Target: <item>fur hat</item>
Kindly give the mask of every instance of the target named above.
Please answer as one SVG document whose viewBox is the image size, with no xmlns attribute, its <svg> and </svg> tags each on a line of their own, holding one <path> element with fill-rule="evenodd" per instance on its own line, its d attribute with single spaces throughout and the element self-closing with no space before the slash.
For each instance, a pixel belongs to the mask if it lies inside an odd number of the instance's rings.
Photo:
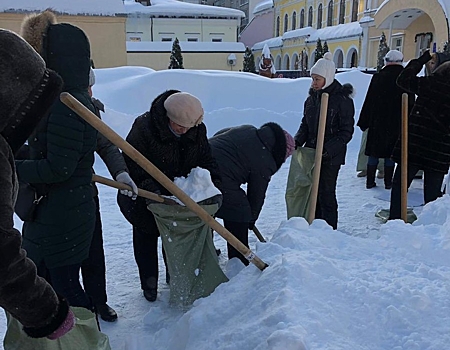
<svg viewBox="0 0 450 350">
<path fill-rule="evenodd" d="M 40 13 L 35 13 L 28 16 L 23 20 L 21 26 L 20 35 L 45 59 L 44 39 L 46 36 L 49 26 L 58 23 L 55 15 L 51 10 L 47 10 Z"/>
<path fill-rule="evenodd" d="M 384 59 L 385 63 L 396 63 L 401 64 L 403 61 L 403 55 L 400 51 L 396 50 L 391 50 L 385 55 Z"/>
<path fill-rule="evenodd" d="M 0 73 L 0 124 L 0 131 L 10 145 L 14 152 L 22 145 L 38 123 L 41 117 L 45 115 L 59 93 L 62 85 L 61 79 L 55 72 L 47 70 L 44 61 L 28 43 L 11 31 L 0 29 Z"/>
<path fill-rule="evenodd" d="M 319 75 L 325 78 L 325 84 L 322 89 L 324 89 L 332 84 L 334 80 L 336 68 L 334 63 L 332 60 L 332 55 L 329 51 L 323 57 L 316 62 L 309 72 L 311 76 L 314 74 Z"/>
<path fill-rule="evenodd" d="M 287 159 L 292 154 L 295 149 L 295 141 L 293 137 L 285 130 L 284 131 L 283 129 L 286 140 L 286 154 L 285 159 Z"/>
<path fill-rule="evenodd" d="M 166 109 L 168 118 L 177 124 L 186 127 L 191 127 L 199 125 L 202 121 L 204 112 L 200 100 L 196 97 L 188 93 L 184 92 L 179 92 L 169 96 L 164 103 L 164 108 Z"/>
<path fill-rule="evenodd" d="M 90 87 L 94 85 L 96 80 L 95 74 L 93 69 L 91 67 L 89 74 L 89 85 Z"/>
</svg>

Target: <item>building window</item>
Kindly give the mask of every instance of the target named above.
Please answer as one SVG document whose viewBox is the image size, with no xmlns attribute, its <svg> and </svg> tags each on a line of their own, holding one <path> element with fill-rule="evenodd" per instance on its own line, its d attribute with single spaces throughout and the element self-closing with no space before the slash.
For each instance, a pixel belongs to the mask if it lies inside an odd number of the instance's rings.
<svg viewBox="0 0 450 350">
<path fill-rule="evenodd" d="M 333 0 L 331 0 L 328 6 L 327 22 L 327 26 L 332 26 L 333 24 Z"/>
<path fill-rule="evenodd" d="M 340 0 L 340 5 L 339 20 L 339 24 L 343 24 L 345 21 L 345 0 Z"/>
<path fill-rule="evenodd" d="M 198 40 L 198 38 L 187 38 L 187 41 L 190 42 L 197 42 Z"/>
<path fill-rule="evenodd" d="M 397 50 L 402 52 L 403 50 L 403 38 L 401 37 L 399 38 L 392 38 L 391 47 L 392 49 Z"/>
<path fill-rule="evenodd" d="M 358 19 L 358 12 L 359 4 L 359 0 L 353 0 L 352 15 L 352 22 L 356 22 Z"/>
<path fill-rule="evenodd" d="M 304 27 L 305 21 L 305 11 L 306 10 L 302 9 L 300 15 L 300 26 L 298 27 L 302 28 Z"/>
<path fill-rule="evenodd" d="M 163 42 L 171 42 L 172 40 L 173 39 L 168 37 L 164 37 L 160 40 Z"/>
<path fill-rule="evenodd" d="M 308 26 L 311 27 L 312 27 L 313 15 L 313 10 L 312 5 L 309 9 L 308 14 Z"/>
<path fill-rule="evenodd" d="M 295 11 L 294 10 L 292 17 L 292 30 L 295 30 L 296 28 L 296 17 L 297 15 Z"/>
<path fill-rule="evenodd" d="M 288 30 L 288 14 L 285 14 L 284 19 L 284 32 L 285 34 Z"/>
<path fill-rule="evenodd" d="M 278 15 L 276 22 L 276 37 L 280 36 L 280 18 Z"/>
<path fill-rule="evenodd" d="M 322 17 L 323 11 L 322 4 L 320 4 L 318 8 L 317 23 L 317 29 L 321 29 L 322 27 Z"/>
<path fill-rule="evenodd" d="M 222 38 L 212 38 L 212 42 L 222 42 Z"/>
</svg>

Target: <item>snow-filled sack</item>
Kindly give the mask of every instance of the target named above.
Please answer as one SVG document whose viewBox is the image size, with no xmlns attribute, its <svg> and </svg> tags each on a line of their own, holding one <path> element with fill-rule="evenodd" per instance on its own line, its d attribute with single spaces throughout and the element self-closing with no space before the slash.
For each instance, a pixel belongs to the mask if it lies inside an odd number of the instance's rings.
<svg viewBox="0 0 450 350">
<path fill-rule="evenodd" d="M 198 167 L 191 170 L 187 177 L 179 177 L 174 179 L 174 183 L 193 200 L 196 202 L 199 202 L 212 197 L 216 195 L 221 194 L 220 190 L 216 188 L 211 179 L 209 171 L 202 168 Z M 170 197 L 178 202 L 178 203 L 183 204 L 179 199 L 175 197 Z"/>
</svg>

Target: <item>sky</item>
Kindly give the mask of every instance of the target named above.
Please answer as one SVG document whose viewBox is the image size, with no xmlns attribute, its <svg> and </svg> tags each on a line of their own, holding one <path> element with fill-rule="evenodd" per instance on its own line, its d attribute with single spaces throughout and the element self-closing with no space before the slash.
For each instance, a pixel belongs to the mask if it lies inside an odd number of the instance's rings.
<svg viewBox="0 0 450 350">
<path fill-rule="evenodd" d="M 339 211 L 338 231 L 333 231 L 323 220 L 316 220 L 310 225 L 302 218 L 287 219 L 284 198 L 290 158 L 273 177 L 269 186 L 264 206 L 256 225 L 267 242 L 262 244 L 249 232 L 250 248 L 269 266 L 262 273 L 254 264 L 246 267 L 237 259 L 226 260 L 226 241 L 216 233 L 214 240 L 216 247 L 222 249 L 219 264 L 230 280 L 217 288 L 209 297 L 197 300 L 188 312 L 168 307 L 169 287 L 165 283 L 163 262 L 160 256 L 160 276 L 158 300 L 151 304 L 143 298 L 133 254 L 131 225 L 122 217 L 116 203 L 116 191 L 99 184 L 107 270 L 108 303 L 118 312 L 119 318 L 115 323 L 100 322 L 102 329 L 109 337 L 113 350 L 207 350 L 211 349 L 230 350 L 441 350 L 448 348 L 450 341 L 450 196 L 446 195 L 432 203 L 422 207 L 422 180 L 414 180 L 409 195 L 409 202 L 419 219 L 412 225 L 396 220 L 383 224 L 374 215 L 377 210 L 389 207 L 389 191 L 384 189 L 382 180 L 377 179 L 377 188 L 365 189 L 365 179 L 356 177 L 356 164 L 361 136 L 360 130 L 356 129 L 349 146 L 346 161 L 339 174 L 337 188 Z M 246 124 L 260 126 L 269 121 L 276 122 L 293 134 L 298 130 L 311 79 L 270 79 L 247 73 L 236 72 L 179 70 L 155 71 L 139 66 L 95 70 L 97 77 L 93 92 L 107 107 L 102 119 L 124 138 L 127 134 L 135 118 L 148 109 L 153 99 L 164 90 L 174 88 L 194 94 L 203 102 L 208 136 L 225 127 Z M 355 86 L 356 120 L 371 76 L 354 70 L 336 75 L 338 80 Z M 110 176 L 98 156 L 94 168 L 99 175 Z M 0 337 L 6 328 L 4 315 L 0 312 Z M 21 228 L 21 222 L 16 218 L 16 227 Z"/>
</svg>

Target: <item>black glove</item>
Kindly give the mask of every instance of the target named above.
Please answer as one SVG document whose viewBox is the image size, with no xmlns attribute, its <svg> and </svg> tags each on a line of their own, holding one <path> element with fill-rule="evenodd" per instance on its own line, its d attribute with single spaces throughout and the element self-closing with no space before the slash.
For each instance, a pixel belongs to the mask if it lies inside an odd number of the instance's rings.
<svg viewBox="0 0 450 350">
<path fill-rule="evenodd" d="M 253 231 L 255 223 L 254 221 L 250 221 L 248 225 L 248 229 Z"/>
<path fill-rule="evenodd" d="M 430 50 L 426 50 L 417 60 L 422 65 L 426 63 L 430 60 L 431 60 L 432 56 L 430 54 Z"/>
<path fill-rule="evenodd" d="M 300 147 L 301 147 L 300 143 L 296 141 L 295 142 L 295 149 L 299 148 Z"/>
</svg>

